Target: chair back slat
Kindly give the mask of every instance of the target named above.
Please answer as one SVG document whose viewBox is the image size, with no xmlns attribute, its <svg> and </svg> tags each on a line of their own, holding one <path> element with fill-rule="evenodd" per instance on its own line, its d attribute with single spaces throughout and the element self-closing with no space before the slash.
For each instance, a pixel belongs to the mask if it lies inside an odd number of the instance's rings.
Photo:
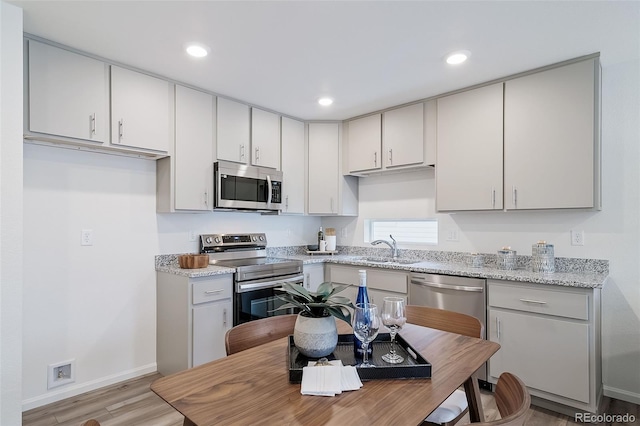
<svg viewBox="0 0 640 426">
<path fill-rule="evenodd" d="M 225 338 L 225 347 L 227 355 L 229 355 L 288 336 L 293 333 L 295 322 L 298 315 L 292 314 L 290 315 L 279 315 L 245 323 L 236 326 L 227 331 Z"/>
<path fill-rule="evenodd" d="M 409 323 L 471 337 L 482 338 L 484 333 L 483 326 L 477 318 L 461 313 L 446 310 L 414 305 L 406 305 L 407 321 Z"/>
</svg>

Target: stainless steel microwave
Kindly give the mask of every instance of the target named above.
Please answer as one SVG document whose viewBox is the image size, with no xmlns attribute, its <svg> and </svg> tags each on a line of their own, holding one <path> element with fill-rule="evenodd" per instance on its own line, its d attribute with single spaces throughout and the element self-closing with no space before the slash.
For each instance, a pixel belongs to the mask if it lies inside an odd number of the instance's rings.
<svg viewBox="0 0 640 426">
<path fill-rule="evenodd" d="M 281 209 L 282 195 L 282 172 L 269 168 L 251 166 L 225 161 L 214 162 L 214 209 L 221 210 L 242 210 L 265 211 L 273 212 Z"/>
</svg>

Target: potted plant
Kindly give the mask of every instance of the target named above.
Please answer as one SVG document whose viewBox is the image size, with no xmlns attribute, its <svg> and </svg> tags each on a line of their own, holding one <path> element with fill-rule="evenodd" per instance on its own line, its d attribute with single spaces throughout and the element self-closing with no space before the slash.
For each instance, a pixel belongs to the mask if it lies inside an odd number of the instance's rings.
<svg viewBox="0 0 640 426">
<path fill-rule="evenodd" d="M 283 283 L 282 288 L 284 293 L 276 295 L 286 303 L 277 309 L 297 308 L 301 309 L 294 327 L 294 342 L 300 353 L 308 357 L 317 358 L 327 356 L 333 352 L 337 344 L 338 336 L 334 317 L 351 324 L 351 311 L 354 307 L 349 298 L 336 295 L 349 286 L 343 285 L 335 286 L 330 282 L 323 282 L 318 288 L 316 292 L 309 292 L 302 285 L 287 283 Z"/>
</svg>

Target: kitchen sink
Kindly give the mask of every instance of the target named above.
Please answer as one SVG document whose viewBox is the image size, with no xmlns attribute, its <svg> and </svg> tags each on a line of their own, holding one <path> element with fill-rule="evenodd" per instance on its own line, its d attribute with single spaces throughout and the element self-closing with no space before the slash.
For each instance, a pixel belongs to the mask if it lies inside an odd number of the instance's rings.
<svg viewBox="0 0 640 426">
<path fill-rule="evenodd" d="M 419 263 L 420 261 L 415 260 L 399 259 L 393 260 L 395 259 L 387 258 L 365 258 L 361 261 L 372 263 L 389 264 L 404 264 L 402 265 Z"/>
</svg>

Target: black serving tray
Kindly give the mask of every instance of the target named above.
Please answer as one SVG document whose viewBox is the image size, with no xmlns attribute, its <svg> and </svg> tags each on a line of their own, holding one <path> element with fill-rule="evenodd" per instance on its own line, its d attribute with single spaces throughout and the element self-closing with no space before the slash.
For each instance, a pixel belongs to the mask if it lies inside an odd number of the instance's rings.
<svg viewBox="0 0 640 426">
<path fill-rule="evenodd" d="M 344 365 L 355 365 L 361 381 L 380 379 L 398 379 L 421 378 L 431 378 L 432 365 L 414 349 L 398 334 L 395 341 L 396 352 L 404 358 L 404 362 L 397 364 L 389 364 L 382 360 L 382 355 L 388 353 L 390 348 L 390 333 L 380 333 L 370 345 L 373 349 L 373 354 L 369 361 L 376 368 L 358 368 L 357 365 L 361 363 L 361 359 L 356 359 L 353 350 L 353 344 L 354 338 L 353 334 L 342 334 L 338 336 L 338 342 L 336 348 L 332 354 L 326 357 L 329 360 L 340 359 Z M 314 361 L 318 358 L 310 358 L 301 354 L 295 346 L 292 335 L 290 335 L 288 351 L 289 379 L 290 383 L 298 383 L 302 382 L 303 367 L 307 366 L 309 361 Z"/>
</svg>

